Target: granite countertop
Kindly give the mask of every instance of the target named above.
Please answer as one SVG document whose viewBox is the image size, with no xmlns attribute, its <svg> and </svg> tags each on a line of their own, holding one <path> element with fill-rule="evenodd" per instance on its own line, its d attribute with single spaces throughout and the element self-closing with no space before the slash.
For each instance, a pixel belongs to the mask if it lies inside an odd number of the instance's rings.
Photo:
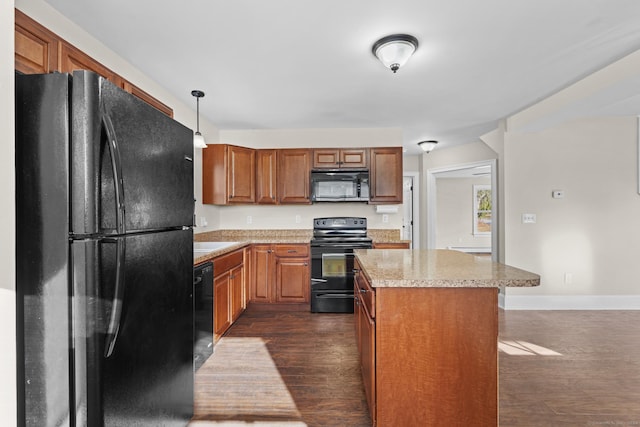
<svg viewBox="0 0 640 427">
<path fill-rule="evenodd" d="M 394 249 L 390 250 L 379 249 L 375 250 L 356 250 L 355 253 L 366 276 L 372 287 L 486 287 L 531 287 L 540 285 L 540 276 L 536 274 L 500 263 L 492 262 L 489 257 L 475 256 L 452 250 L 414 250 Z"/>
</svg>

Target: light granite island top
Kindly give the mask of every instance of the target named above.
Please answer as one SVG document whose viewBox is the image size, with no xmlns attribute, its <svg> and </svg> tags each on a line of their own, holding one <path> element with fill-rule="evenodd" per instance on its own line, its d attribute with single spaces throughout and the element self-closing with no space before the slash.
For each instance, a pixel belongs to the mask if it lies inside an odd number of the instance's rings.
<svg viewBox="0 0 640 427">
<path fill-rule="evenodd" d="M 391 249 L 387 250 L 356 250 L 355 253 L 372 288 L 392 287 L 531 287 L 540 285 L 540 276 L 530 272 L 503 264 L 494 262 L 488 256 L 476 256 L 453 250 L 436 249 L 432 250 L 416 250 Z"/>
</svg>

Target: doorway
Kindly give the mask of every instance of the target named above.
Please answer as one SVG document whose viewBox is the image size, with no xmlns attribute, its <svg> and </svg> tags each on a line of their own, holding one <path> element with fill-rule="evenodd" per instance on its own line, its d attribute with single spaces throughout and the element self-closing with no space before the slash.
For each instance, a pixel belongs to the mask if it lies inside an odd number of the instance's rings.
<svg viewBox="0 0 640 427">
<path fill-rule="evenodd" d="M 415 218 L 420 218 L 419 213 L 419 199 L 414 195 L 419 194 L 419 172 L 405 172 L 403 178 L 403 213 L 401 239 L 410 241 L 410 248 L 415 249 L 420 248 L 419 237 L 419 221 L 415 221 Z"/>
<path fill-rule="evenodd" d="M 498 261 L 498 200 L 496 159 L 431 169 L 427 170 L 427 249 L 452 249 L 479 254 L 484 253 L 491 254 L 492 260 Z"/>
</svg>

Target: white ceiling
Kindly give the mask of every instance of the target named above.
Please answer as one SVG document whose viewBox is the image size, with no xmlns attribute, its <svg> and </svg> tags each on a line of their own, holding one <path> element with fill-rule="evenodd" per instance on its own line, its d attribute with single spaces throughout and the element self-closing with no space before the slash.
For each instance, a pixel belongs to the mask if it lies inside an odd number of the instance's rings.
<svg viewBox="0 0 640 427">
<path fill-rule="evenodd" d="M 476 141 L 479 136 L 495 128 L 497 121 L 536 102 L 640 48 L 640 1 L 634 0 L 310 0 L 187 0 L 179 1 L 135 0 L 86 1 L 50 0 L 46 1 L 189 105 L 195 103 L 190 90 L 201 89 L 207 94 L 200 104 L 201 114 L 222 129 L 351 128 L 402 127 L 405 147 L 413 154 L 421 153 L 415 144 L 422 139 L 439 139 L 439 148 Z M 420 47 L 404 68 L 394 75 L 371 55 L 371 46 L 378 38 L 394 33 L 410 33 L 419 39 Z M 637 114 L 637 101 L 616 114 Z"/>
</svg>

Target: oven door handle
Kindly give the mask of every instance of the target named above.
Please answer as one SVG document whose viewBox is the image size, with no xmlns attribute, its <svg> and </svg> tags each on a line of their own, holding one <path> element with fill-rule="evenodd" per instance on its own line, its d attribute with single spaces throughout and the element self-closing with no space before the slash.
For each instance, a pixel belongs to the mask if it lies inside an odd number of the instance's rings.
<svg viewBox="0 0 640 427">
<path fill-rule="evenodd" d="M 319 282 L 323 283 L 329 281 L 326 279 L 321 279 L 311 278 L 311 282 Z"/>
<path fill-rule="evenodd" d="M 317 293 L 315 298 L 324 298 L 329 299 L 336 298 L 334 299 L 341 298 L 354 298 L 354 294 L 344 293 Z"/>
</svg>

